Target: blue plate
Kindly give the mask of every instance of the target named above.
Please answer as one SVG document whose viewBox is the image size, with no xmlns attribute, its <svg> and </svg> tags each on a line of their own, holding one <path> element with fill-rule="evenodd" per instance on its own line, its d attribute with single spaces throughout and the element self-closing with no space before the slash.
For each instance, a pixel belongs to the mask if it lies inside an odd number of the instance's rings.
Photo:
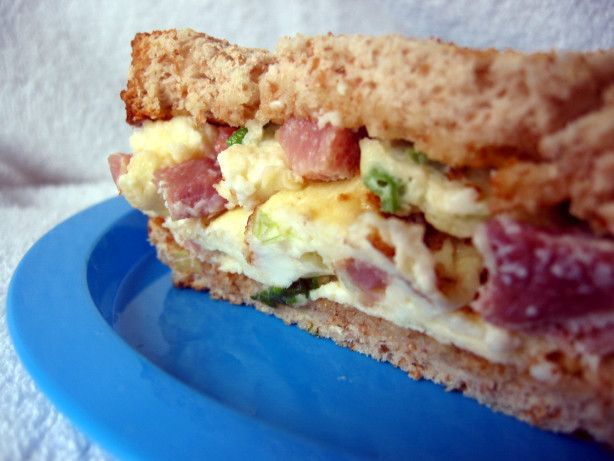
<svg viewBox="0 0 614 461">
<path fill-rule="evenodd" d="M 472 460 L 476 458 L 506 460 L 611 460 L 611 454 L 595 443 L 539 431 L 431 383 L 411 381 L 402 371 L 308 334 L 257 311 L 210 299 L 206 294 L 172 288 L 169 271 L 158 262 L 146 239 L 146 219 L 118 197 L 91 208 L 60 224 L 30 249 L 13 276 L 8 295 L 8 324 L 18 354 L 40 388 L 80 429 L 121 459 L 173 460 L 182 459 L 367 459 Z"/>
</svg>

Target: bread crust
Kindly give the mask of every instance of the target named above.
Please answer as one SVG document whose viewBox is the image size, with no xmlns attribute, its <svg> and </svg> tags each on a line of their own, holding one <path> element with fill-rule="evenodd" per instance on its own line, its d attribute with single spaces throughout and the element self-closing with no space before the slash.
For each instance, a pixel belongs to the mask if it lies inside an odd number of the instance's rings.
<svg viewBox="0 0 614 461">
<path fill-rule="evenodd" d="M 132 60 L 127 87 L 121 94 L 126 106 L 128 124 L 137 124 L 145 120 L 169 119 L 176 115 L 191 115 L 202 121 L 212 120 L 233 126 L 240 126 L 253 118 L 260 104 L 258 85 L 261 75 L 275 58 L 265 50 L 240 48 L 226 41 L 188 30 L 169 30 L 137 34 L 132 41 Z"/>
<path fill-rule="evenodd" d="M 245 48 L 190 30 L 170 30 L 137 34 L 132 43 L 132 63 L 127 89 L 122 92 L 129 124 L 137 124 L 145 120 L 168 119 L 176 115 L 190 115 L 201 121 L 212 121 L 240 127 L 250 120 L 280 123 L 291 117 L 332 120 L 341 126 L 356 129 L 364 126 L 373 138 L 411 140 L 431 158 L 455 167 L 493 168 L 493 212 L 513 210 L 529 213 L 568 201 L 572 213 L 590 223 L 597 232 L 614 234 L 614 179 L 612 175 L 614 126 L 614 49 L 591 52 L 546 52 L 529 54 L 512 51 L 466 49 L 436 40 L 414 40 L 400 36 L 299 36 L 281 39 L 275 52 Z"/>
<path fill-rule="evenodd" d="M 301 308 L 281 306 L 274 309 L 253 300 L 250 296 L 262 289 L 262 285 L 241 275 L 221 272 L 209 259 L 214 253 L 203 253 L 204 258 L 196 259 L 176 243 L 161 219 L 151 219 L 148 226 L 150 241 L 156 246 L 159 258 L 173 269 L 173 281 L 177 286 L 209 291 L 211 297 L 225 299 L 233 303 L 255 306 L 260 311 L 277 316 L 288 324 L 294 324 L 315 335 L 330 338 L 338 344 L 363 353 L 381 361 L 387 361 L 407 372 L 414 379 L 428 379 L 442 385 L 448 390 L 457 390 L 498 411 L 514 416 L 531 424 L 550 430 L 570 433 L 577 431 L 587 432 L 596 439 L 614 447 L 614 357 L 604 358 L 597 367 L 590 367 L 580 361 L 563 345 L 554 352 L 551 342 L 534 338 L 533 356 L 540 347 L 550 362 L 561 366 L 559 378 L 555 381 L 539 380 L 533 376 L 528 366 L 493 363 L 468 351 L 440 343 L 424 334 L 397 326 L 385 320 L 367 315 L 349 306 L 322 299 L 310 302 Z"/>
</svg>

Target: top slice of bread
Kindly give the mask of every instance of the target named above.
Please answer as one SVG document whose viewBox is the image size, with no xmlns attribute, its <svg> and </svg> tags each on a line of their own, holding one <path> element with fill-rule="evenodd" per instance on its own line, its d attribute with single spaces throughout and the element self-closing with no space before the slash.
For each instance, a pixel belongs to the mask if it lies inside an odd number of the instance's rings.
<svg viewBox="0 0 614 461">
<path fill-rule="evenodd" d="M 573 212 L 599 229 L 614 233 L 614 179 L 611 174 L 614 156 L 614 51 L 521 53 L 512 51 L 466 49 L 436 40 L 414 40 L 400 36 L 299 36 L 281 39 L 275 52 L 239 47 L 192 30 L 169 30 L 137 35 L 133 41 L 132 65 L 127 89 L 122 93 L 131 125 L 149 119 L 166 119 L 186 113 L 202 121 L 211 120 L 239 127 L 251 119 L 279 123 L 291 117 L 327 120 L 337 125 L 355 129 L 364 126 L 373 138 L 411 140 L 431 158 L 456 167 L 495 168 L 495 205 L 498 209 L 523 208 L 533 213 L 537 208 L 570 200 Z M 591 185 L 596 182 L 603 185 L 598 192 Z"/>
</svg>

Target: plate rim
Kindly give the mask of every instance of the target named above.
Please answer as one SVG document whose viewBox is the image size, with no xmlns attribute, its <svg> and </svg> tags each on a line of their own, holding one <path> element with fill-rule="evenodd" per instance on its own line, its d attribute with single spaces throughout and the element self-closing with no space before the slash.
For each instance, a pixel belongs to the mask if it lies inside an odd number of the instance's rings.
<svg viewBox="0 0 614 461">
<path fill-rule="evenodd" d="M 243 459 L 247 455 L 257 460 L 285 457 L 316 459 L 361 459 L 359 455 L 291 431 L 241 412 L 199 392 L 159 367 L 135 350 L 117 334 L 107 322 L 93 300 L 88 281 L 88 264 L 93 251 L 104 236 L 120 221 L 131 217 L 140 223 L 144 238 L 146 217 L 131 207 L 122 196 L 108 199 L 68 218 L 43 235 L 27 252 L 17 267 L 10 281 L 7 294 L 7 326 L 16 352 L 37 386 L 46 396 L 75 426 L 110 453 L 122 459 L 201 459 L 205 456 L 216 459 Z M 52 273 L 57 285 L 30 284 L 32 276 L 44 276 L 50 254 L 57 258 L 58 267 L 54 266 Z M 143 415 L 134 416 L 133 410 L 146 403 L 155 405 L 144 409 L 148 417 L 167 417 L 161 425 L 146 421 L 146 430 L 140 432 Z M 62 334 L 64 357 L 55 357 L 55 364 L 60 364 L 60 372 L 45 361 L 54 350 L 45 340 L 57 343 Z M 170 394 L 152 398 L 150 378 L 143 378 L 142 373 L 155 376 Z M 63 316 L 53 329 L 45 329 L 43 323 L 54 309 L 59 309 Z M 91 381 L 116 386 L 106 393 L 94 392 Z M 97 397 L 96 411 L 92 419 L 92 406 L 83 402 L 84 397 Z M 164 401 L 175 392 L 185 401 L 177 408 L 177 401 Z M 66 365 L 75 362 L 86 368 L 79 374 Z M 85 382 L 83 387 L 74 388 L 66 384 L 72 379 Z M 233 441 L 220 436 L 220 426 L 227 433 L 232 430 Z M 72 328 L 70 315 L 75 315 L 80 329 Z M 135 389 L 142 393 L 137 402 L 130 401 Z M 71 351 L 70 344 L 84 346 L 85 350 Z M 76 289 L 63 290 L 67 283 L 73 283 Z M 195 411 L 207 411 L 206 415 L 195 416 Z M 105 363 L 103 359 L 110 356 L 116 361 Z M 122 377 L 119 384 L 116 380 L 118 374 Z M 148 256 L 140 252 L 139 259 Z M 71 394 L 70 390 L 77 391 L 77 396 Z M 67 272 L 70 279 L 63 278 Z"/>
<path fill-rule="evenodd" d="M 240 459 L 248 453 L 255 460 L 292 454 L 300 458 L 321 459 L 355 459 L 354 455 L 334 449 L 240 412 L 200 393 L 163 370 L 136 351 L 118 335 L 104 319 L 91 297 L 87 283 L 87 268 L 89 256 L 99 241 L 116 222 L 131 215 L 142 216 L 138 211 L 129 206 L 123 197 L 112 197 L 75 214 L 55 226 L 30 247 L 14 271 L 8 287 L 6 309 L 8 331 L 17 355 L 35 384 L 60 412 L 93 441 L 120 459 L 170 459 L 178 455 L 182 459 L 202 459 L 204 454 L 217 459 Z M 143 424 L 142 416 L 134 413 L 143 402 L 130 406 L 129 392 L 142 391 L 148 386 L 145 378 L 134 377 L 134 365 L 142 366 L 141 374 L 160 380 L 170 393 L 177 392 L 199 410 L 207 409 L 207 419 L 195 417 L 194 409 L 178 408 L 168 401 L 148 398 L 153 407 L 146 409 L 156 416 L 166 415 L 169 420 L 161 420 L 157 433 L 164 433 L 165 437 L 152 437 L 129 427 Z M 76 363 L 87 368 L 79 371 L 64 366 L 59 373 L 48 360 L 52 357 L 55 366 L 58 358 L 54 356 L 58 336 L 62 335 L 67 344 L 80 344 L 87 331 L 94 333 L 95 345 L 85 350 L 74 349 L 74 354 L 63 357 L 66 363 Z M 31 283 L 32 273 L 40 275 L 45 258 L 59 256 L 51 273 L 51 281 L 74 285 L 79 289 L 62 291 L 46 284 L 51 293 L 43 293 L 43 287 Z M 40 323 L 48 319 L 38 315 L 61 309 L 63 321 L 67 312 L 75 314 L 81 328 L 72 328 L 64 322 L 57 322 L 52 329 L 45 330 Z M 107 382 L 109 376 L 121 376 L 117 388 L 106 388 L 103 394 L 87 383 Z M 114 409 L 96 417 L 87 412 L 93 408 L 83 402 L 83 397 L 97 399 L 96 406 L 101 414 L 105 405 L 114 405 Z M 72 380 L 79 382 L 86 380 L 86 385 L 77 389 L 79 396 L 71 395 L 66 386 Z M 218 436 L 220 424 L 238 440 L 229 443 Z M 115 361 L 104 361 L 113 353 Z M 61 280 L 68 273 L 75 277 Z M 72 354 L 65 346 L 61 352 Z M 74 256 L 79 258 L 76 271 Z M 76 237 L 73 231 L 78 229 L 81 233 Z"/>
</svg>

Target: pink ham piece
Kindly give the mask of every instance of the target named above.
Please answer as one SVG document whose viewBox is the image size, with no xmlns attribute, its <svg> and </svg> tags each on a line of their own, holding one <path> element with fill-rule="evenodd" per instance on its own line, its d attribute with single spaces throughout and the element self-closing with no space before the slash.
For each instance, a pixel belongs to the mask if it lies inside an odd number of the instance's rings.
<svg viewBox="0 0 614 461">
<path fill-rule="evenodd" d="M 578 334 L 571 335 L 584 350 L 590 353 L 598 355 L 605 355 L 614 353 L 614 323 L 610 321 L 606 321 L 603 326 L 593 329 L 589 329 Z M 570 336 L 567 332 L 563 332 L 563 335 Z"/>
<path fill-rule="evenodd" d="M 227 140 L 237 129 L 237 128 L 222 126 L 218 128 L 218 133 L 214 145 L 214 153 L 218 154 L 223 151 L 227 148 Z"/>
<path fill-rule="evenodd" d="M 360 153 L 357 136 L 350 129 L 336 128 L 330 125 L 319 128 L 316 122 L 303 119 L 291 118 L 284 123 L 278 130 L 276 136 L 286 154 L 291 170 L 305 178 L 319 180 L 337 180 L 350 178 L 356 175 L 359 167 Z"/>
<path fill-rule="evenodd" d="M 362 301 L 366 304 L 370 304 L 378 300 L 383 293 L 389 282 L 387 273 L 367 262 L 353 258 L 349 258 L 337 263 L 338 274 L 342 280 L 346 281 L 357 288 L 362 292 Z"/>
<path fill-rule="evenodd" d="M 166 203 L 172 219 L 195 218 L 209 215 L 224 210 L 226 200 L 219 195 L 213 186 L 220 181 L 222 177 L 220 169 L 216 160 L 209 157 L 199 157 L 174 166 L 162 169 L 156 172 L 155 177 L 158 189 Z"/>
<path fill-rule="evenodd" d="M 529 224 L 516 222 L 508 218 L 496 218 L 484 224 L 476 236 L 475 243 L 484 257 L 488 271 L 488 280 L 472 307 L 483 314 L 488 321 L 509 328 L 532 328 L 546 326 L 572 324 L 599 315 L 614 313 L 614 241 L 577 232 L 573 233 L 538 228 Z"/>
<path fill-rule="evenodd" d="M 118 181 L 119 177 L 127 172 L 128 165 L 132 156 L 128 154 L 118 153 L 109 155 L 108 159 L 107 159 L 109 167 L 114 182 L 119 188 Z"/>
</svg>

